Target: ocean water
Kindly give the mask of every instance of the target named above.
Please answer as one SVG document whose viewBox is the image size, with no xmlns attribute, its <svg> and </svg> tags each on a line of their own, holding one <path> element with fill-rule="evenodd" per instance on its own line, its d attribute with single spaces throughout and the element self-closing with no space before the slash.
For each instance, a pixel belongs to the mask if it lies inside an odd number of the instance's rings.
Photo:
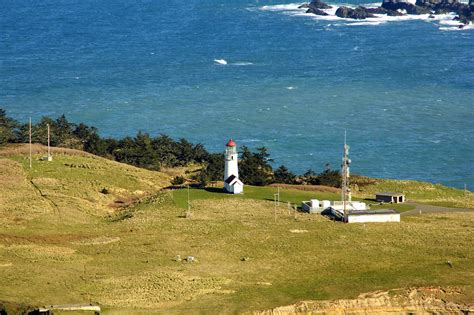
<svg viewBox="0 0 474 315">
<path fill-rule="evenodd" d="M 331 16 L 323 18 L 305 14 L 294 1 L 237 0 L 233 1 L 201 0 L 176 1 L 86 0 L 52 1 L 4 0 L 0 12 L 0 104 L 12 117 L 26 122 L 29 116 L 38 121 L 42 115 L 58 116 L 64 113 L 71 120 L 97 126 L 102 135 L 118 137 L 135 134 L 140 130 L 156 135 L 161 133 L 202 143 L 211 151 L 221 151 L 230 136 L 240 145 L 268 147 L 276 166 L 284 164 L 297 173 L 311 168 L 320 172 L 326 163 L 339 168 L 345 129 L 351 147 L 352 171 L 364 175 L 388 178 L 415 179 L 474 189 L 474 28 L 458 29 L 451 16 L 395 18 L 380 17 L 366 21 L 350 21 Z M 366 4 L 371 1 L 349 0 L 348 5 Z M 218 64 L 215 59 L 226 59 L 227 65 Z"/>
</svg>

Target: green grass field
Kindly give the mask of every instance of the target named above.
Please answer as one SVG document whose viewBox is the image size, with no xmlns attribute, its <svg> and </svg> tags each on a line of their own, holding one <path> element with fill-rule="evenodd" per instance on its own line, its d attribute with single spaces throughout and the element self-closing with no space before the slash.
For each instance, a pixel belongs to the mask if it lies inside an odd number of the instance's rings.
<svg viewBox="0 0 474 315">
<path fill-rule="evenodd" d="M 355 193 L 358 197 L 365 198 L 374 198 L 376 192 L 396 192 L 406 194 L 407 200 L 423 203 L 440 206 L 460 208 L 474 208 L 474 193 L 444 186 L 439 184 L 406 180 L 376 179 L 373 184 L 362 186 Z"/>
<path fill-rule="evenodd" d="M 172 194 L 175 205 L 184 209 L 188 208 L 188 194 L 191 206 L 195 200 L 218 200 L 241 199 L 261 200 L 274 202 L 275 195 L 279 190 L 275 187 L 261 187 L 245 185 L 245 194 L 233 195 L 227 194 L 223 192 L 222 188 L 218 187 L 209 187 L 204 189 L 198 188 L 180 189 L 172 191 Z M 288 207 L 289 202 L 291 209 L 295 206 L 300 207 L 301 201 L 313 199 L 324 200 L 340 200 L 341 196 L 337 193 L 322 192 L 314 191 L 305 191 L 293 189 L 286 189 L 280 188 L 280 199 L 281 207 Z M 371 209 L 393 209 L 399 212 L 404 212 L 415 208 L 415 206 L 408 204 L 383 204 L 381 205 L 370 199 L 366 199 L 354 197 L 353 200 L 359 200 L 371 204 Z"/>
<path fill-rule="evenodd" d="M 214 200 L 245 199 L 269 201 L 273 202 L 278 190 L 276 187 L 259 187 L 246 185 L 244 194 L 232 195 L 224 193 L 222 187 L 209 187 L 204 189 L 192 188 L 189 189 L 189 197 L 191 201 L 204 199 L 207 200 Z M 337 200 L 341 198 L 339 194 L 331 193 L 303 191 L 291 189 L 280 189 L 280 202 L 286 205 L 288 204 L 300 206 L 302 200 L 317 199 Z M 178 207 L 186 208 L 187 206 L 188 189 L 185 188 L 173 191 L 174 202 Z"/>
<path fill-rule="evenodd" d="M 167 175 L 135 168 L 95 157 L 56 154 L 52 163 L 36 161 L 30 172 L 26 158 L 17 155 L 0 159 L 0 214 L 2 218 L 0 237 L 0 301 L 9 301 L 11 309 L 22 303 L 33 305 L 98 302 L 110 314 L 149 313 L 231 313 L 267 309 L 306 300 L 353 298 L 364 292 L 423 286 L 457 287 L 462 292 L 454 297 L 454 302 L 474 302 L 474 213 L 446 213 L 406 217 L 398 224 L 345 224 L 329 221 L 321 216 L 289 211 L 285 202 L 298 203 L 311 198 L 338 199 L 338 194 L 281 190 L 281 206 L 275 210 L 272 197 L 277 188 L 245 186 L 245 195 L 235 196 L 220 193 L 212 189 L 207 190 L 190 189 L 191 213 L 184 217 L 187 206 L 187 190 L 159 191 L 169 182 Z M 140 200 L 123 208 L 116 201 L 134 200 Z M 196 257 L 194 262 L 183 261 L 188 256 Z M 102 194 L 102 188 L 108 188 L 109 194 Z M 182 261 L 175 260 L 180 254 Z"/>
</svg>

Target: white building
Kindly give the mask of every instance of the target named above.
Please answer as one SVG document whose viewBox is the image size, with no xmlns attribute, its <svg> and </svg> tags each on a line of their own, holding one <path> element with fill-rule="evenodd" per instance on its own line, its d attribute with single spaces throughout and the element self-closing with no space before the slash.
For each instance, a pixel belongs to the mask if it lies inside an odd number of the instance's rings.
<svg viewBox="0 0 474 315">
<path fill-rule="evenodd" d="M 400 222 L 400 214 L 394 210 L 388 209 L 370 210 L 368 205 L 364 202 L 356 201 L 347 202 L 344 206 L 344 201 L 335 201 L 311 199 L 310 201 L 303 201 L 301 206 L 303 211 L 311 213 L 323 213 L 329 214 L 336 219 L 343 220 L 345 213 L 346 215 L 346 223 L 385 222 Z M 346 211 L 343 210 L 345 206 Z"/>
<path fill-rule="evenodd" d="M 400 214 L 394 210 L 388 209 L 383 209 L 379 210 L 355 211 L 351 211 L 348 213 L 347 222 L 350 223 L 356 223 L 379 222 L 400 222 Z"/>
<path fill-rule="evenodd" d="M 368 205 L 366 203 L 358 201 L 352 201 L 351 190 L 349 184 L 350 173 L 349 168 L 351 161 L 349 158 L 349 147 L 346 142 L 346 137 L 345 135 L 344 144 L 344 154 L 342 160 L 342 168 L 341 172 L 342 178 L 341 197 L 341 201 L 334 201 L 313 199 L 309 201 L 303 201 L 301 206 L 302 210 L 311 213 L 330 213 L 335 219 L 339 219 L 347 223 L 381 222 L 400 222 L 400 214 L 394 210 L 389 209 L 381 210 L 370 210 Z M 404 196 L 391 194 L 391 195 L 384 194 L 392 199 L 389 200 L 393 202 L 395 196 L 399 202 L 404 201 Z M 383 194 L 377 194 L 378 199 Z"/>
<path fill-rule="evenodd" d="M 341 213 L 341 215 L 344 211 L 344 202 L 340 201 L 335 201 L 323 200 L 321 201 L 317 199 L 312 199 L 309 201 L 302 201 L 302 209 L 310 213 L 320 213 L 326 210 L 332 209 Z M 346 202 L 345 206 L 347 211 L 364 211 L 369 209 L 366 203 L 358 201 L 349 201 L 351 202 Z"/>
<path fill-rule="evenodd" d="M 238 156 L 236 144 L 231 138 L 226 145 L 225 156 L 224 186 L 225 191 L 229 193 L 236 194 L 243 193 L 243 183 L 240 181 L 238 171 Z"/>
</svg>

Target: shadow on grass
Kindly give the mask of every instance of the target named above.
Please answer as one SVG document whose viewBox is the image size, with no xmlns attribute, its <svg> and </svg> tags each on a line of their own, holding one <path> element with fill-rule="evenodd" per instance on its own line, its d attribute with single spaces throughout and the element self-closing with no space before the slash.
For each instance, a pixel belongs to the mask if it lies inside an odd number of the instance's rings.
<svg viewBox="0 0 474 315">
<path fill-rule="evenodd" d="M 377 200 L 372 198 L 366 198 L 364 199 L 363 200 L 363 201 L 370 202 L 377 202 Z"/>
<path fill-rule="evenodd" d="M 203 189 L 205 190 L 205 191 L 213 193 L 227 194 L 227 192 L 225 192 L 223 188 L 213 187 L 207 187 Z"/>
<path fill-rule="evenodd" d="M 293 209 L 294 211 L 294 205 L 296 204 L 289 201 L 281 200 L 280 201 L 279 203 L 282 204 L 279 206 L 287 206 L 288 203 L 290 203 L 292 211 Z M 297 211 L 303 213 L 308 213 L 307 211 L 303 210 L 304 209 L 300 206 L 297 206 Z M 265 198 L 261 200 L 273 202 L 275 202 L 275 200 L 270 198 Z"/>
<path fill-rule="evenodd" d="M 333 212 L 329 209 L 326 209 L 321 212 L 321 215 L 326 218 L 332 221 L 342 221 L 342 217 L 335 216 Z"/>
</svg>

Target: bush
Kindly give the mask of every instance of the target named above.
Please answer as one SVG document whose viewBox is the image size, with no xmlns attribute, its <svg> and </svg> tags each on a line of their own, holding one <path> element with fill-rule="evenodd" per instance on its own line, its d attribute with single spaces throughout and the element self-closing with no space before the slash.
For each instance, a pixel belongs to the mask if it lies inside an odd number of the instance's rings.
<svg viewBox="0 0 474 315">
<path fill-rule="evenodd" d="M 284 165 L 281 165 L 274 173 L 274 181 L 277 183 L 291 184 L 295 183 L 296 178 L 295 174 L 291 173 Z"/>
<path fill-rule="evenodd" d="M 340 172 L 337 170 L 325 170 L 317 176 L 317 180 L 319 185 L 331 186 L 332 187 L 340 188 L 342 184 L 342 180 Z"/>
<path fill-rule="evenodd" d="M 185 180 L 183 176 L 177 176 L 173 178 L 171 182 L 173 186 L 174 185 L 180 185 L 184 184 Z"/>
<path fill-rule="evenodd" d="M 271 165 L 269 164 L 272 160 L 270 156 L 265 147 L 257 148 L 256 152 L 249 151 L 251 150 L 245 146 L 242 146 L 241 156 L 239 165 L 240 177 L 245 184 L 260 186 L 269 185 L 273 180 L 273 171 Z"/>
</svg>

